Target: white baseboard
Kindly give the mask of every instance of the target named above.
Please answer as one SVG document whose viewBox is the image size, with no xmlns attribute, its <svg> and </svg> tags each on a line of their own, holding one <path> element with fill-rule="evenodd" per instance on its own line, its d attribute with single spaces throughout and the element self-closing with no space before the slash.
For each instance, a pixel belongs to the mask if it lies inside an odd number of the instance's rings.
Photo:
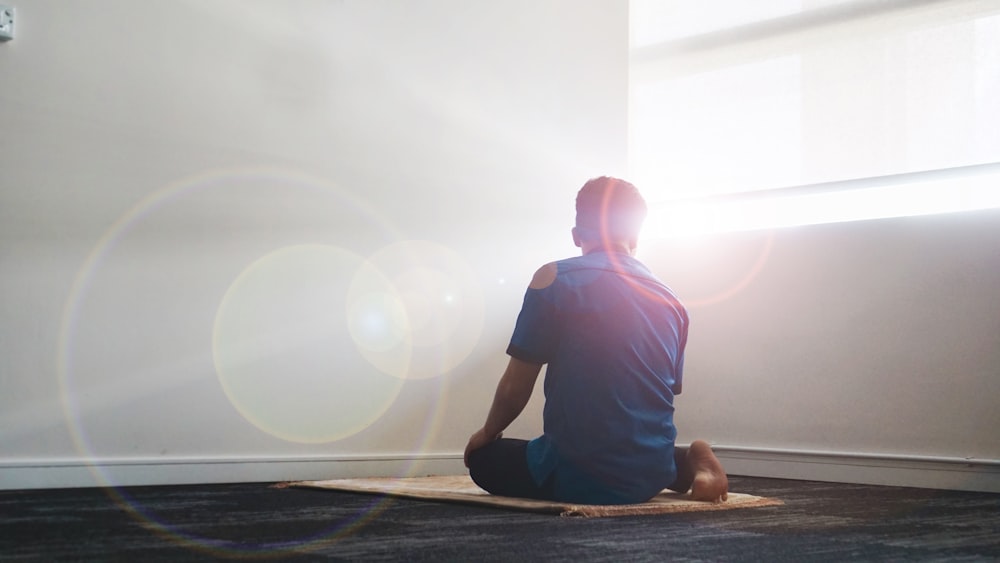
<svg viewBox="0 0 1000 563">
<path fill-rule="evenodd" d="M 374 476 L 407 476 L 459 474 L 465 470 L 461 454 L 366 454 L 368 455 L 312 457 L 129 459 L 0 461 L 0 489 L 21 489 L 164 485 L 312 480 Z"/>
<path fill-rule="evenodd" d="M 375 476 L 407 476 L 459 474 L 465 471 L 461 453 L 407 454 L 403 453 L 316 457 L 123 459 L 83 460 L 0 460 L 0 490 L 21 489 L 194 484 L 310 480 Z M 794 450 L 716 445 L 714 449 L 730 475 L 974 491 L 1000 493 L 1000 460 Z"/>
<path fill-rule="evenodd" d="M 736 475 L 848 483 L 986 492 L 1000 493 L 1000 460 L 846 452 L 790 450 L 713 445 L 714 450 L 729 474 Z"/>
</svg>

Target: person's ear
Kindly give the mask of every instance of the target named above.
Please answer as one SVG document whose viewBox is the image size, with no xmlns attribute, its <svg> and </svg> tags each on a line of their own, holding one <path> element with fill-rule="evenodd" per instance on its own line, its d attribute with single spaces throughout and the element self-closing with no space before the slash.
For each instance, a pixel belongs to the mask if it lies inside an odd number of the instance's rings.
<svg viewBox="0 0 1000 563">
<path fill-rule="evenodd" d="M 571 231 L 572 235 L 573 241 L 576 247 L 582 247 L 582 242 L 579 235 L 576 227 L 573 227 Z"/>
</svg>

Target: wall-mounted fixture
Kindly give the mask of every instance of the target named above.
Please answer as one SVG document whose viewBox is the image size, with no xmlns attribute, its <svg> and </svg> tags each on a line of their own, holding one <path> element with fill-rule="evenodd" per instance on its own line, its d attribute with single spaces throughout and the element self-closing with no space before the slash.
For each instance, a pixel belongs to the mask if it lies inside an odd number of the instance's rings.
<svg viewBox="0 0 1000 563">
<path fill-rule="evenodd" d="M 0 41 L 7 41 L 13 39 L 14 35 L 14 21 L 15 11 L 13 6 L 0 5 Z"/>
</svg>

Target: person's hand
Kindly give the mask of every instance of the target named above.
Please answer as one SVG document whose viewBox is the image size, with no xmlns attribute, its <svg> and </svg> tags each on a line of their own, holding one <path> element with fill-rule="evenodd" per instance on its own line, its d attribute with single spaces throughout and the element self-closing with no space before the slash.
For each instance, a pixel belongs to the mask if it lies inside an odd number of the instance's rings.
<svg viewBox="0 0 1000 563">
<path fill-rule="evenodd" d="M 470 453 L 487 445 L 501 438 L 502 436 L 502 432 L 494 435 L 487 434 L 484 426 L 474 433 L 470 438 L 464 452 L 464 462 L 466 467 L 469 467 L 469 459 Z"/>
</svg>

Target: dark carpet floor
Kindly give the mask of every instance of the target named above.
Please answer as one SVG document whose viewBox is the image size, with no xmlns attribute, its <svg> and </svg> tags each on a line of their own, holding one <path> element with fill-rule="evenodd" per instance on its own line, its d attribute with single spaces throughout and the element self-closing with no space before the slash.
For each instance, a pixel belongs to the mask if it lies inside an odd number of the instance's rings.
<svg viewBox="0 0 1000 563">
<path fill-rule="evenodd" d="M 754 478 L 731 477 L 732 490 L 780 498 L 787 505 L 778 507 L 654 516 L 582 519 L 523 513 L 488 508 L 404 500 L 318 490 L 269 488 L 267 484 L 247 484 L 145 487 L 114 490 L 90 489 L 0 491 L 0 561 L 196 561 L 218 558 L 273 558 L 336 561 L 788 561 L 1000 561 L 1000 495 Z"/>
</svg>

